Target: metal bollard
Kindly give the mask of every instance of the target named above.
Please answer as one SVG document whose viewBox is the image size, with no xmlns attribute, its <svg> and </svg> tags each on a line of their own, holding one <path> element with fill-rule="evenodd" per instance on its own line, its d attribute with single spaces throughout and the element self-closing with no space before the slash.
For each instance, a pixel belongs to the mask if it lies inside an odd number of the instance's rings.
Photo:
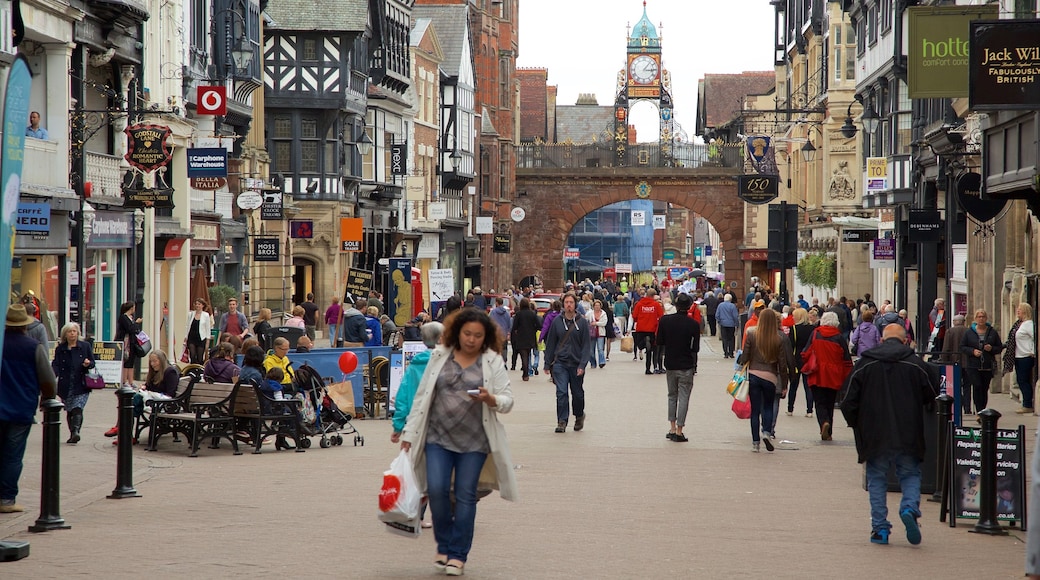
<svg viewBox="0 0 1040 580">
<path fill-rule="evenodd" d="M 981 420 L 982 444 L 980 495 L 980 509 L 979 520 L 972 531 L 978 533 L 983 533 L 993 535 L 1003 535 L 1007 533 L 996 519 L 997 510 L 996 479 L 997 423 L 1001 415 L 998 411 L 988 408 L 978 413 Z"/>
<path fill-rule="evenodd" d="M 133 398 L 136 392 L 127 385 L 122 385 L 115 393 L 118 399 L 117 479 L 116 486 L 111 495 L 106 496 L 110 499 L 120 499 L 134 497 L 141 497 L 133 486 L 133 458 L 132 450 L 134 421 L 133 412 Z"/>
<path fill-rule="evenodd" d="M 60 485 L 60 439 L 61 415 L 64 405 L 56 399 L 47 399 L 41 403 L 43 414 L 41 503 L 40 514 L 34 525 L 28 527 L 29 532 L 43 532 L 58 529 L 69 529 L 61 515 L 59 507 L 60 501 L 59 495 Z"/>
<path fill-rule="evenodd" d="M 937 446 L 938 452 L 936 460 L 936 471 L 937 477 L 935 490 L 929 500 L 933 502 L 942 502 L 943 492 L 946 486 L 949 475 L 948 471 L 948 445 L 949 425 L 952 420 L 952 407 L 954 400 L 950 395 L 943 393 L 936 397 L 938 422 L 937 427 Z"/>
</svg>

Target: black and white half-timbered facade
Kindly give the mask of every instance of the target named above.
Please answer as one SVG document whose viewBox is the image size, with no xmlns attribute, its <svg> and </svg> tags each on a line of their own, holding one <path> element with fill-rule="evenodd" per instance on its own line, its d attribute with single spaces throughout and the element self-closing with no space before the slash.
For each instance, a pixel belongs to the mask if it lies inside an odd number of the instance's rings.
<svg viewBox="0 0 1040 580">
<path fill-rule="evenodd" d="M 337 287 L 341 272 L 352 266 L 353 254 L 340 252 L 340 218 L 359 217 L 356 207 L 362 177 L 361 150 L 367 147 L 364 136 L 370 72 L 371 6 L 376 0 L 330 0 L 318 4 L 305 0 L 281 0 L 267 4 L 264 45 L 264 124 L 272 178 L 282 188 L 287 218 L 312 221 L 313 237 L 288 240 L 295 285 L 294 302 L 301 302 L 308 291 L 325 300 L 343 290 Z"/>
</svg>

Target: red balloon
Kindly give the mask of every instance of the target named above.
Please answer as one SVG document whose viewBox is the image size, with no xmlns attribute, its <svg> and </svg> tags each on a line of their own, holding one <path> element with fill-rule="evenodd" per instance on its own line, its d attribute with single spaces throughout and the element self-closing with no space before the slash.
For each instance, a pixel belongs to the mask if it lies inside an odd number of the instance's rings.
<svg viewBox="0 0 1040 580">
<path fill-rule="evenodd" d="M 349 351 L 342 353 L 339 359 L 339 367 L 344 373 L 349 374 L 353 372 L 357 368 L 358 360 L 355 353 Z"/>
</svg>

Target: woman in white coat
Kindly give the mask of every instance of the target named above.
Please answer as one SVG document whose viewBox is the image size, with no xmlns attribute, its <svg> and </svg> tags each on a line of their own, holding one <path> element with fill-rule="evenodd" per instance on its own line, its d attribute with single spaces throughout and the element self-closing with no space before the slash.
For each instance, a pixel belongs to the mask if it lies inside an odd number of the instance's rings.
<svg viewBox="0 0 1040 580">
<path fill-rule="evenodd" d="M 208 305 L 204 299 L 199 298 L 193 302 L 193 311 L 189 314 L 185 341 L 191 364 L 204 364 L 211 336 L 212 318 L 206 310 Z"/>
<path fill-rule="evenodd" d="M 476 511 L 478 481 L 481 488 L 498 489 L 503 499 L 516 500 L 516 485 L 506 434 L 496 415 L 511 411 L 513 402 L 505 361 L 500 357 L 501 337 L 487 313 L 477 308 L 463 308 L 446 319 L 441 345 L 432 354 L 415 396 L 401 440 L 402 449 L 409 450 L 418 481 L 426 487 L 437 548 L 434 566 L 451 576 L 461 576 L 472 544 Z M 455 509 L 450 497 L 454 475 Z"/>
</svg>

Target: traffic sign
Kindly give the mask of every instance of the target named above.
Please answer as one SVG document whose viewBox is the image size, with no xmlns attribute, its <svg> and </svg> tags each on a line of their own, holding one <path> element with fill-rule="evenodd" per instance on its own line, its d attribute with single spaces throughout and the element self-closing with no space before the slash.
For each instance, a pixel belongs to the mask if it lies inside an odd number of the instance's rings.
<svg viewBox="0 0 1040 580">
<path fill-rule="evenodd" d="M 222 86 L 200 86 L 197 87 L 196 113 L 199 115 L 217 115 L 221 116 L 226 115 L 227 108 L 226 91 L 226 87 Z"/>
</svg>

